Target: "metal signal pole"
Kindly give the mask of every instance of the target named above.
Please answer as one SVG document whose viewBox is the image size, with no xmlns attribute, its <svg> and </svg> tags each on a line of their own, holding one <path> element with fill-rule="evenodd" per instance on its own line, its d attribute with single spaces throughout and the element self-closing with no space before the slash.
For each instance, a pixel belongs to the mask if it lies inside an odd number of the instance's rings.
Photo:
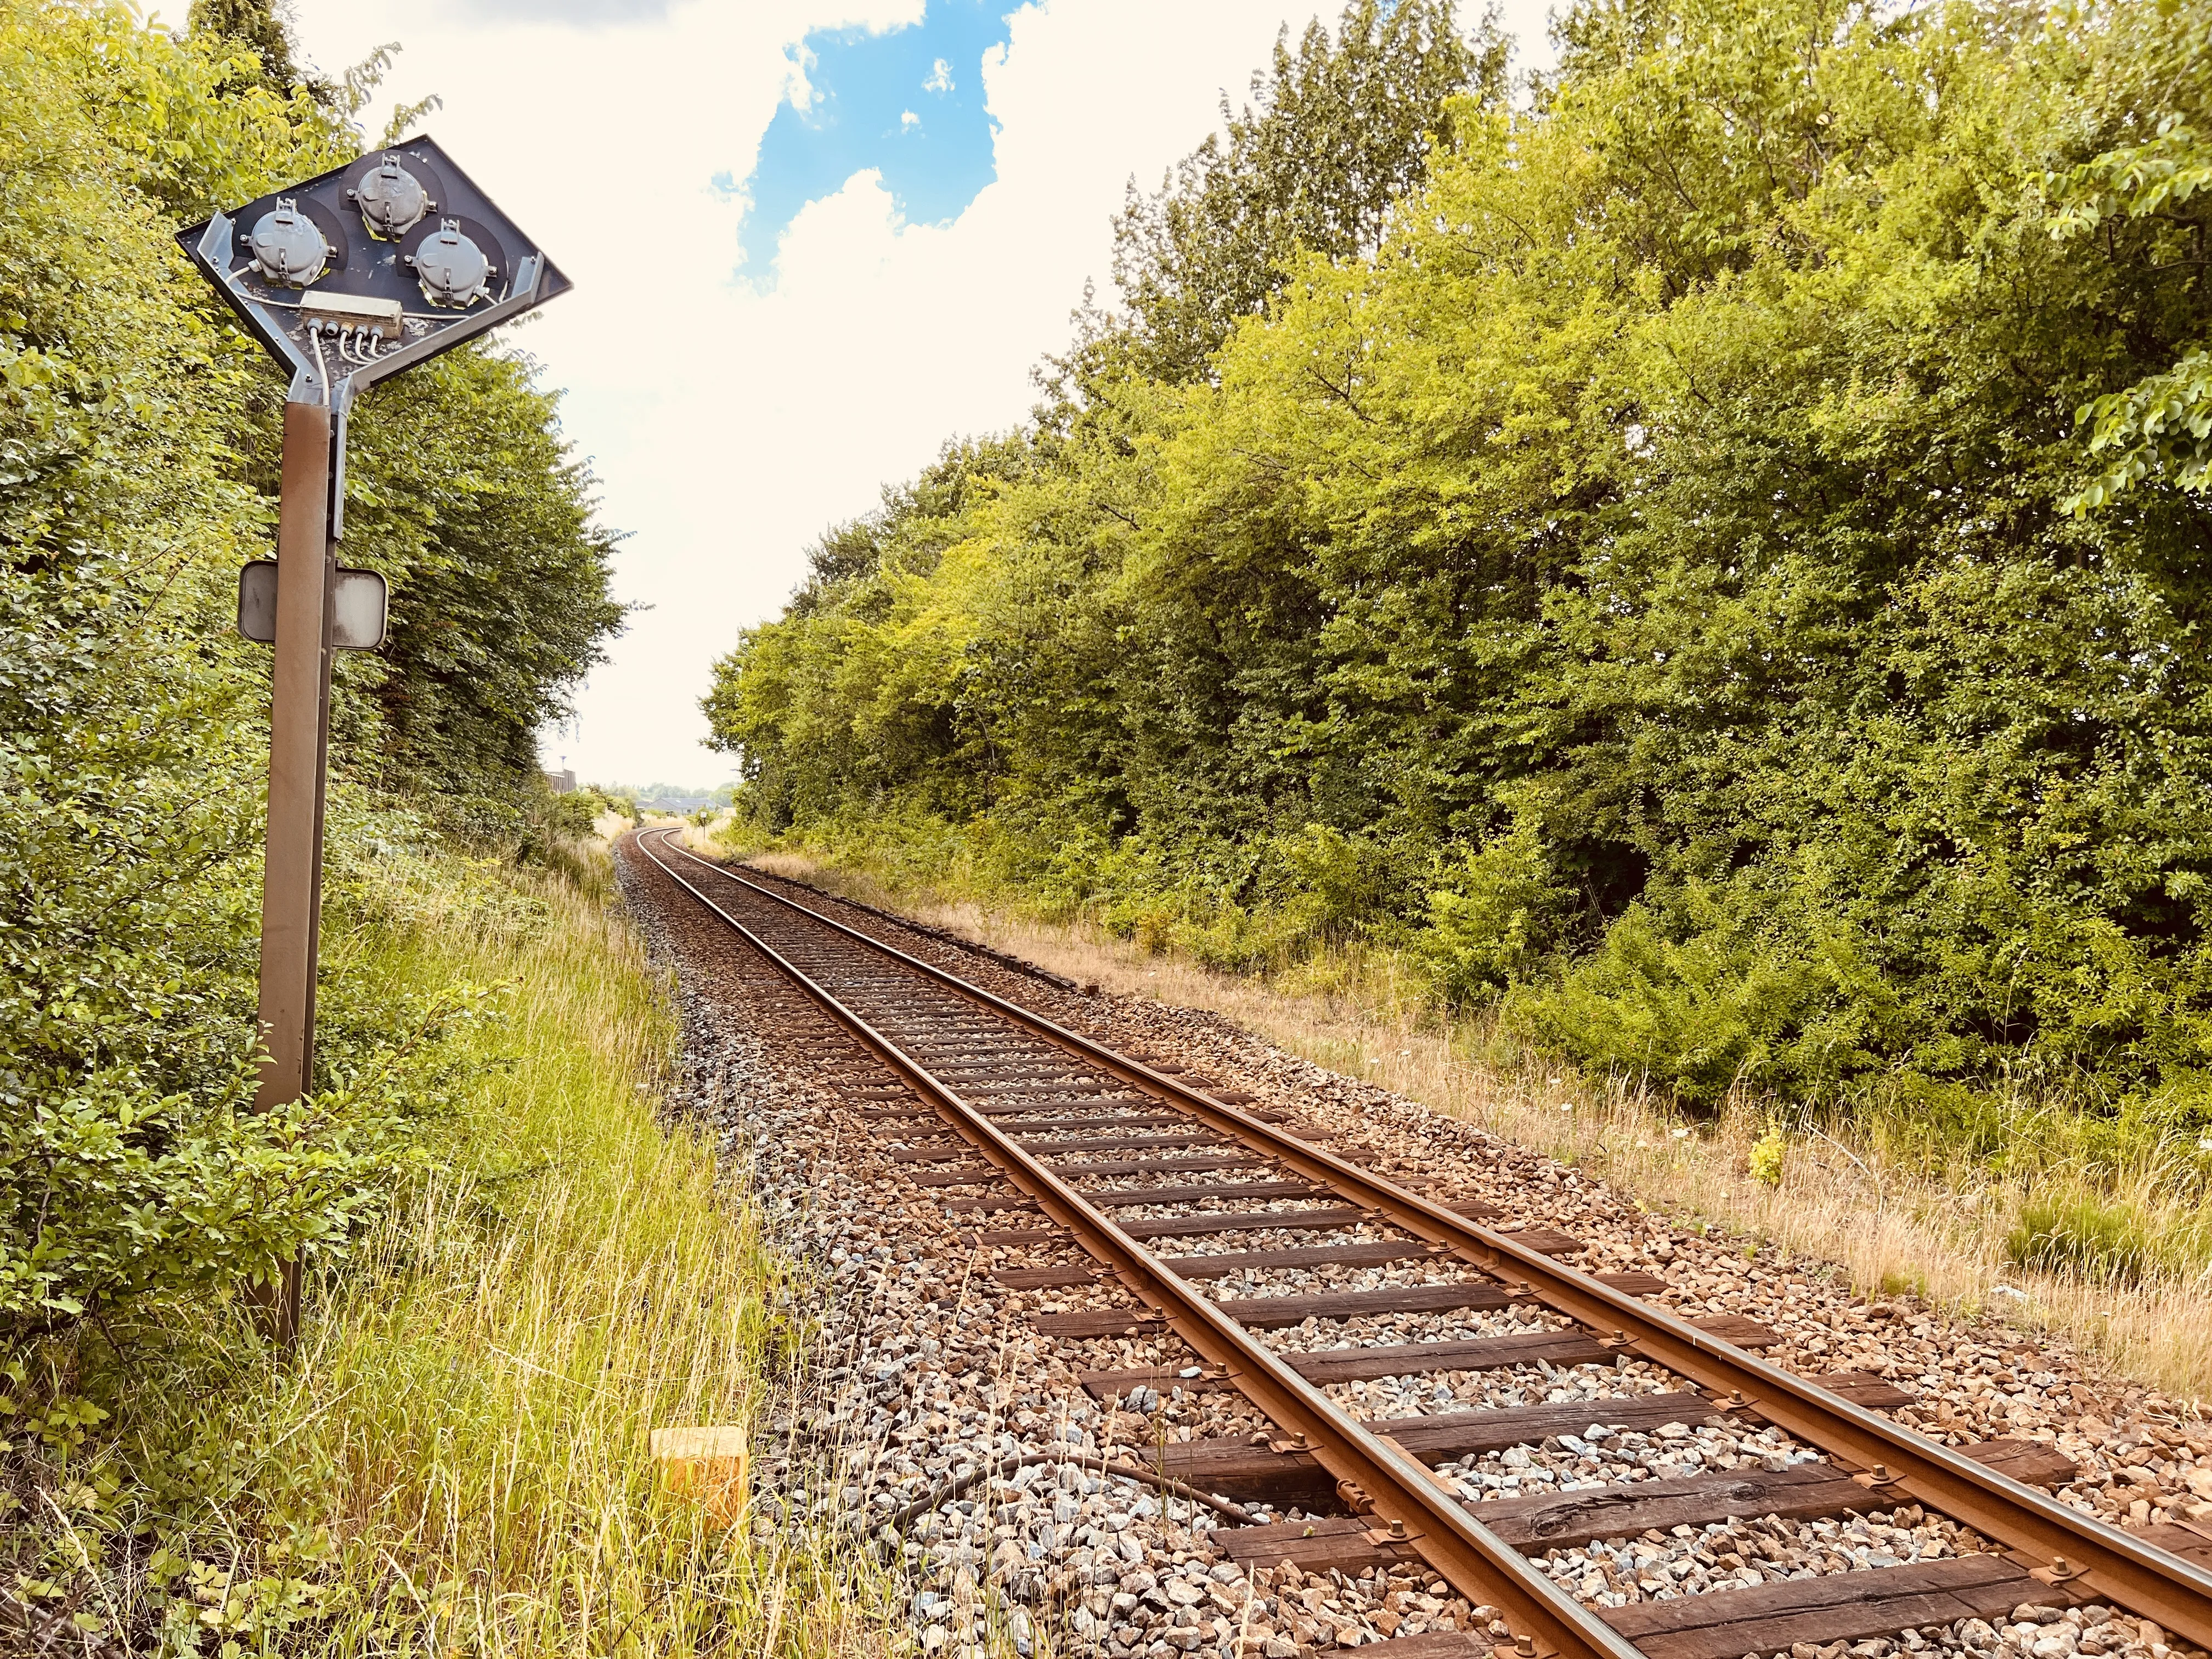
<svg viewBox="0 0 2212 1659">
<path fill-rule="evenodd" d="M 325 402 L 287 401 L 283 409 L 266 844 L 257 1019 L 264 1054 L 254 1101 L 259 1112 L 289 1104 L 306 1094 L 311 1079 L 331 655 L 330 616 L 335 558 L 331 534 L 333 431 L 331 410 Z M 297 1335 L 301 1291 L 300 1261 L 296 1255 L 275 1265 L 273 1279 L 252 1284 L 250 1294 L 270 1340 L 288 1347 Z"/>
<path fill-rule="evenodd" d="M 376 648 L 385 639 L 386 591 L 382 576 L 338 566 L 336 551 L 343 525 L 344 419 L 354 394 L 565 292 L 570 283 L 431 139 L 417 137 L 180 231 L 179 240 L 197 266 L 292 377 L 284 412 L 276 560 L 250 562 L 240 575 L 239 631 L 273 647 L 266 853 L 258 1003 L 260 1064 L 254 1107 L 268 1112 L 302 1099 L 312 1089 L 321 874 L 333 652 Z M 289 1349 L 301 1327 L 301 1262 L 296 1253 L 250 1279 L 246 1291 L 266 1336 Z"/>
</svg>

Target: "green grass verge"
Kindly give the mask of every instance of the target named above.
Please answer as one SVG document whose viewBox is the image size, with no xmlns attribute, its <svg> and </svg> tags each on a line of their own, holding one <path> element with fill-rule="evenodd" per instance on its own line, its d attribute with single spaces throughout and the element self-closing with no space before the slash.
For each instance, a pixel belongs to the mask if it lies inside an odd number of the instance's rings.
<svg viewBox="0 0 2212 1659">
<path fill-rule="evenodd" d="M 2162 1187 L 2149 1170 L 2127 1188 L 2116 1192 L 2083 1184 L 2052 1185 L 2031 1192 L 2006 1240 L 2007 1255 L 2016 1263 L 2052 1273 L 2072 1273 L 2094 1283 L 2136 1285 L 2162 1278 L 2201 1279 L 2212 1264 L 2212 1218 L 2190 1190 Z"/>
<path fill-rule="evenodd" d="M 377 1230 L 311 1285 L 304 1342 L 288 1363 L 263 1351 L 236 1304 L 176 1309 L 106 1339 L 89 1329 L 17 1360 L 0 1539 L 10 1584 L 0 1630 L 75 1630 L 142 1652 L 494 1655 L 805 1653 L 875 1648 L 874 1621 L 854 1612 L 880 1588 L 830 1550 L 726 1528 L 660 1489 L 647 1445 L 655 1426 L 754 1422 L 805 1335 L 781 1315 L 784 1268 L 718 1180 L 710 1144 L 654 1116 L 675 1035 L 669 1004 L 633 935 L 605 908 L 604 860 L 586 878 L 527 878 L 453 860 L 401 860 L 362 880 L 355 920 L 334 919 L 329 960 L 392 993 L 432 994 L 459 981 L 499 986 L 496 1016 L 460 1026 L 443 1059 L 464 1080 L 443 1140 Z"/>
</svg>

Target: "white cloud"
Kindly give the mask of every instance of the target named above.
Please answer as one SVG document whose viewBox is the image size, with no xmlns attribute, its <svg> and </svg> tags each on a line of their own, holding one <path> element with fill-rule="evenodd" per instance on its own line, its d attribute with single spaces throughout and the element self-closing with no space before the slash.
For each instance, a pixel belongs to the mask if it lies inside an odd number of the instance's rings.
<svg viewBox="0 0 2212 1659">
<path fill-rule="evenodd" d="M 955 84 L 951 73 L 951 67 L 945 59 L 940 58 L 933 61 L 932 75 L 922 83 L 923 89 L 934 94 L 943 94 L 953 91 Z"/>
<path fill-rule="evenodd" d="M 588 25 L 459 14 L 439 0 L 298 0 L 302 44 L 325 70 L 357 59 L 386 40 L 406 43 L 389 96 L 444 95 L 431 130 L 574 278 L 578 288 L 515 334 L 567 392 L 565 428 L 601 477 L 604 520 L 632 533 L 618 555 L 618 595 L 648 605 L 584 690 L 575 728 L 545 743 L 588 779 L 714 781 L 728 763 L 699 746 L 711 662 L 746 624 L 774 614 L 804 569 L 803 548 L 827 523 L 869 509 L 882 483 L 911 475 L 950 434 L 1008 428 L 1031 404 L 1030 365 L 1061 344 L 1085 276 L 1106 280 L 1111 214 L 1131 173 L 1149 185 L 1212 124 L 1219 88 L 1242 89 L 1286 16 L 1297 29 L 1316 8 L 1272 0 L 1048 0 L 1018 13 L 1006 48 L 978 65 L 1000 131 L 998 177 L 951 226 L 904 226 L 873 172 L 800 213 L 784 235 L 776 284 L 761 290 L 736 276 L 741 199 L 711 185 L 717 175 L 743 180 L 777 102 L 805 72 L 790 49 L 809 28 L 915 21 L 922 0 L 781 0 L 781 3 L 577 7 Z"/>
<path fill-rule="evenodd" d="M 814 103 L 815 93 L 808 71 L 816 61 L 815 54 L 800 44 L 793 44 L 787 49 L 781 97 L 801 112 L 810 109 Z"/>
<path fill-rule="evenodd" d="M 910 129 L 920 126 L 921 118 L 917 113 L 911 110 L 903 110 L 900 116 L 902 129 Z"/>
</svg>

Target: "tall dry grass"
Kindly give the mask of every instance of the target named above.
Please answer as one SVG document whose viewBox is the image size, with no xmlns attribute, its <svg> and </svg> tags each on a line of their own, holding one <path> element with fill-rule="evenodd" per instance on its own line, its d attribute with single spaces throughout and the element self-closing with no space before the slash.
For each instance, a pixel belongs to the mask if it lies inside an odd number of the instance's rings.
<svg viewBox="0 0 2212 1659">
<path fill-rule="evenodd" d="M 1752 1150 L 1774 1127 L 1764 1104 L 1733 1100 L 1713 1118 L 1692 1122 L 1639 1090 L 1504 1048 L 1480 1021 L 1443 1021 L 1387 953 L 1340 952 L 1266 981 L 1220 973 L 1113 936 L 1094 924 L 1050 922 L 787 851 L 751 852 L 752 863 L 963 933 L 1078 980 L 1219 1014 L 1286 1049 L 1590 1170 L 1656 1209 L 1774 1241 L 1792 1253 L 1839 1264 L 1864 1294 L 1913 1294 L 1962 1315 L 1993 1310 L 2025 1328 L 2063 1336 L 2125 1377 L 2193 1402 L 2212 1395 L 2212 1276 L 2186 1253 L 2115 1275 L 2089 1259 L 2045 1270 L 2017 1260 L 2042 1207 L 2093 1205 L 2121 1215 L 2146 1239 L 2201 1237 L 2201 1206 L 2166 1182 L 2155 1161 L 2097 1176 L 2047 1166 L 2038 1179 L 1996 1174 L 1968 1159 L 1893 1153 L 1842 1125 L 1794 1132 L 1773 1183 L 1752 1175 Z M 692 831 L 694 845 L 720 850 L 711 831 Z"/>
<path fill-rule="evenodd" d="M 832 1534 L 747 1523 L 731 1530 L 661 1487 L 647 1443 L 656 1426 L 750 1425 L 790 1411 L 810 1328 L 790 1310 L 786 1266 L 763 1243 L 741 1194 L 723 1189 L 707 1138 L 656 1115 L 675 1037 L 669 1002 L 633 931 L 574 884 L 425 860 L 378 875 L 371 921 L 332 939 L 343 970 L 428 988 L 462 979 L 507 985 L 505 1017 L 461 1039 L 477 1071 L 448 1143 L 351 1261 L 311 1291 L 303 1345 L 289 1363 L 262 1353 L 235 1307 L 183 1312 L 167 1340 L 137 1349 L 123 1403 L 130 1432 L 100 1447 L 80 1474 L 117 1487 L 136 1515 L 56 1512 L 49 1559 L 86 1563 L 88 1616 L 115 1631 L 170 1625 L 227 1655 L 312 1650 L 332 1655 L 626 1656 L 858 1654 L 882 1651 L 892 1587 Z M 143 1547 L 119 1550 L 115 1528 L 136 1519 Z"/>
<path fill-rule="evenodd" d="M 646 1442 L 654 1426 L 751 1424 L 800 1332 L 779 1315 L 781 1270 L 740 1207 L 718 1191 L 712 1148 L 694 1132 L 656 1123 L 650 1098 L 670 1053 L 669 1015 L 632 933 L 567 890 L 547 888 L 550 924 L 519 936 L 479 935 L 451 969 L 514 982 L 509 1069 L 489 1083 L 476 1160 L 434 1170 L 382 1235 L 354 1293 L 330 1310 L 276 1407 L 330 1453 L 350 1565 L 368 1595 L 355 1631 L 368 1638 L 374 1604 L 406 1598 L 427 1647 L 492 1653 L 813 1651 L 833 1644 L 836 1613 L 817 1563 L 794 1552 L 781 1534 L 724 1535 L 701 1509 L 661 1497 Z M 433 907 L 419 919 L 433 936 L 453 938 Z"/>
</svg>

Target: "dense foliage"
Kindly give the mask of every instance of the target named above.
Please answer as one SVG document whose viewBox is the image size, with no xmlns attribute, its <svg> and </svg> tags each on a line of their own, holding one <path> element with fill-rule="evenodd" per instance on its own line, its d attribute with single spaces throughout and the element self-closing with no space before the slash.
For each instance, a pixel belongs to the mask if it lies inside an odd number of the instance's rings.
<svg viewBox="0 0 2212 1659">
<path fill-rule="evenodd" d="M 2162 0 L 2038 8 L 1971 0 L 1899 9 L 1847 0 L 1583 0 L 1559 23 L 1559 71 L 1516 112 L 1472 73 L 1373 247 L 1316 251 L 1195 370 L 1160 374 L 1149 289 L 1115 323 L 1127 347 L 1079 351 L 1036 425 L 1003 441 L 957 446 L 867 521 L 832 532 L 794 605 L 723 659 L 708 712 L 767 821 L 936 840 L 1006 882 L 1227 961 L 1258 962 L 1351 934 L 1402 949 L 1448 1000 L 1482 1005 L 1550 1048 L 1711 1099 L 1739 1085 L 1840 1100 L 1879 1085 L 1944 1110 L 2002 1081 L 2051 1088 L 2182 1131 L 2212 1115 L 2212 673 L 2208 673 L 2206 220 L 2212 60 L 2203 11 Z M 1199 167 L 1169 222 L 1195 222 L 1212 184 Z M 1371 15 L 1356 9 L 1340 52 L 1372 52 Z"/>
<path fill-rule="evenodd" d="M 248 1111 L 268 662 L 230 631 L 237 565 L 270 545 L 280 377 L 225 319 L 170 240 L 179 224 L 357 154 L 362 76 L 339 88 L 284 85 L 251 46 L 253 6 L 222 7 L 228 27 L 176 39 L 118 4 L 28 3 L 0 10 L 0 1334 L 22 1335 L 147 1292 L 169 1292 L 252 1271 L 306 1241 L 339 1245 L 393 1168 L 429 1083 L 399 1058 L 467 997 L 416 1008 L 336 981 L 326 988 L 315 1097 L 284 1114 Z M 477 822 L 515 812 L 537 763 L 529 735 L 588 664 L 617 614 L 606 599 L 606 538 L 589 525 L 588 480 L 564 456 L 548 398 L 510 358 L 462 352 L 366 400 L 356 424 L 348 556 L 392 577 L 396 629 L 388 651 L 342 663 L 337 763 L 360 785 L 407 787 Z M 335 869 L 371 842 L 355 795 L 338 801 Z"/>
<path fill-rule="evenodd" d="M 558 434 L 555 397 L 534 387 L 531 364 L 509 355 L 463 349 L 375 389 L 351 422 L 346 544 L 348 561 L 383 569 L 391 581 L 393 634 L 386 649 L 362 665 L 370 709 L 354 760 L 386 786 L 432 798 L 463 823 L 496 830 L 514 825 L 520 789 L 538 777 L 538 731 L 568 713 L 568 696 L 624 614 L 607 590 L 614 536 L 592 522 L 592 480 Z"/>
<path fill-rule="evenodd" d="M 1293 53 L 1285 27 L 1267 70 L 1253 78 L 1253 104 L 1235 114 L 1222 99 L 1223 133 L 1207 137 L 1154 195 L 1132 197 L 1115 223 L 1115 276 L 1133 326 L 1106 332 L 1132 347 L 1131 360 L 1156 379 L 1198 378 L 1241 319 L 1260 315 L 1306 258 L 1316 253 L 1340 259 L 1375 251 L 1396 201 L 1422 179 L 1432 144 L 1449 141 L 1451 97 L 1476 85 L 1492 99 L 1503 91 L 1507 43 L 1487 26 L 1478 47 L 1462 39 L 1449 0 L 1352 0 L 1339 25 L 1342 50 L 1316 17 Z"/>
</svg>

